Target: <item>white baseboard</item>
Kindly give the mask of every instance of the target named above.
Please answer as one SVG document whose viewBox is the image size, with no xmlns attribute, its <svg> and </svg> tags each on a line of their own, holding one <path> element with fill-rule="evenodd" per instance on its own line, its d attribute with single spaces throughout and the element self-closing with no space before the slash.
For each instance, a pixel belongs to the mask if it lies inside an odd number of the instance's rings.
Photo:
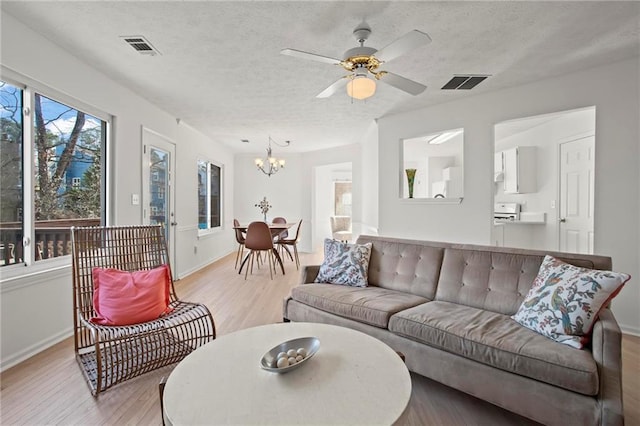
<svg viewBox="0 0 640 426">
<path fill-rule="evenodd" d="M 235 253 L 235 249 L 234 251 L 228 253 L 213 259 L 211 259 L 205 262 L 195 266 L 192 268 L 186 271 L 184 271 L 178 274 L 178 279 L 181 279 L 186 277 L 198 271 L 203 268 L 212 264 L 218 261 L 232 253 Z"/>
<path fill-rule="evenodd" d="M 621 324 L 619 324 L 620 327 L 623 334 L 627 334 L 632 335 L 638 337 L 640 337 L 640 328 L 632 326 Z"/>
<path fill-rule="evenodd" d="M 0 361 L 0 373 L 20 363 L 42 351 L 62 341 L 73 335 L 73 328 L 69 327 L 63 331 L 47 338 L 1 360 Z"/>
</svg>

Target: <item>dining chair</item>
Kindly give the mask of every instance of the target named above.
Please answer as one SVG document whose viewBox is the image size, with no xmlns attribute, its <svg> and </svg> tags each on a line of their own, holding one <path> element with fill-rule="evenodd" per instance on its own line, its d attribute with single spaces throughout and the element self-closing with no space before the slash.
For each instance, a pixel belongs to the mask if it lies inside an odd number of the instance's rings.
<svg viewBox="0 0 640 426">
<path fill-rule="evenodd" d="M 269 262 L 270 276 L 273 280 L 273 272 L 275 272 L 275 264 L 273 258 L 274 247 L 273 238 L 269 227 L 266 223 L 259 221 L 249 223 L 245 239 L 245 247 L 250 250 L 247 267 L 245 271 L 245 281 L 250 268 L 253 273 L 253 265 L 255 256 L 263 251 L 267 251 L 267 257 Z"/>
<path fill-rule="evenodd" d="M 274 243 L 279 252 L 282 259 L 284 259 L 284 252 L 286 252 L 290 259 L 294 262 L 294 259 L 289 251 L 286 247 L 286 245 L 277 245 L 278 241 L 288 238 L 289 236 L 288 230 L 285 229 L 274 237 Z M 286 224 L 287 220 L 283 217 L 275 217 L 272 222 L 275 223 L 279 223 Z"/>
<path fill-rule="evenodd" d="M 302 218 L 298 223 L 296 229 L 295 234 L 293 238 L 282 239 L 278 239 L 277 243 L 279 247 L 285 248 L 288 246 L 292 246 L 294 251 L 294 255 L 296 264 L 296 268 L 299 269 L 300 264 L 297 246 L 300 234 L 300 230 L 302 222 Z"/>
<path fill-rule="evenodd" d="M 234 229 L 235 233 L 235 237 L 238 244 L 238 248 L 236 258 L 235 265 L 235 269 L 237 269 L 239 260 L 243 258 L 242 257 L 245 245 L 245 236 L 240 229 Z M 234 218 L 233 222 L 235 227 L 241 226 L 238 220 Z"/>
<path fill-rule="evenodd" d="M 332 235 L 333 239 L 345 242 L 350 242 L 352 237 L 351 224 L 351 216 L 331 216 L 330 219 Z"/>
<path fill-rule="evenodd" d="M 272 223 L 287 223 L 287 220 L 283 217 L 275 217 L 274 219 L 273 217 Z M 277 237 L 278 239 L 283 238 L 287 238 L 288 236 L 288 230 L 285 230 L 280 233 L 279 233 Z"/>
</svg>

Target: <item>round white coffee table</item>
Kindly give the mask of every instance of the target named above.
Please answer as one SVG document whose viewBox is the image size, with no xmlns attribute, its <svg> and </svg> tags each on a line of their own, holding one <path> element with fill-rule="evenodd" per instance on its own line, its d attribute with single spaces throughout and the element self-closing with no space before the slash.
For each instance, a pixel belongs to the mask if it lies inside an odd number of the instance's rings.
<svg viewBox="0 0 640 426">
<path fill-rule="evenodd" d="M 336 425 L 390 425 L 400 419 L 408 404 L 411 392 L 411 380 L 407 368 L 397 353 L 384 343 L 366 334 L 346 328 L 331 325 L 308 323 L 284 323 L 255 327 L 224 335 L 194 351 L 178 364 L 169 377 L 164 390 L 164 419 L 174 425 L 230 424 L 241 425 L 265 424 L 280 425 Z M 317 337 L 321 343 L 317 353 L 298 368 L 285 374 L 273 373 L 260 368 L 260 360 L 267 351 L 285 341 L 300 337 Z"/>
</svg>

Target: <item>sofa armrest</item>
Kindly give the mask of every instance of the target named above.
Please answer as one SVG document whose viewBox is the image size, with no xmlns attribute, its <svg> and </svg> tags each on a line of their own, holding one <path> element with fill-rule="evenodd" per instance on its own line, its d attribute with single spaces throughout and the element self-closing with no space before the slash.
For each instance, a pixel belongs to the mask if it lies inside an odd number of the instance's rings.
<svg viewBox="0 0 640 426">
<path fill-rule="evenodd" d="M 313 283 L 318 274 L 321 265 L 307 265 L 302 267 L 300 275 L 300 284 L 306 284 Z"/>
<path fill-rule="evenodd" d="M 599 312 L 599 319 L 595 322 L 592 333 L 592 352 L 598 368 L 600 388 L 598 396 L 601 412 L 602 425 L 624 425 L 622 391 L 622 338 L 621 331 L 611 310 L 607 308 Z"/>
</svg>

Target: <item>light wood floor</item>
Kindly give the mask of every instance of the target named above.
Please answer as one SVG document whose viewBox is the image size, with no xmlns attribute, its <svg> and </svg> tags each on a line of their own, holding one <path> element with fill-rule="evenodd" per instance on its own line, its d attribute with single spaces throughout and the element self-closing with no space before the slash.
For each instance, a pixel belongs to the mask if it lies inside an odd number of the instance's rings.
<svg viewBox="0 0 640 426">
<path fill-rule="evenodd" d="M 100 395 L 97 399 L 92 397 L 74 358 L 73 341 L 69 338 L 3 373 L 0 377 L 0 425 L 79 424 L 122 424 L 161 425 L 161 419 L 157 385 L 162 377 L 169 374 L 173 367 L 166 367 L 126 382 Z M 202 302 L 208 305 L 215 319 L 218 335 L 223 335 L 244 328 L 281 321 L 282 300 L 298 281 L 298 273 L 291 262 L 286 262 L 286 276 L 279 275 L 271 282 L 265 266 L 245 280 L 234 271 L 234 255 L 231 255 L 176 283 L 177 292 L 182 299 Z M 420 376 L 412 375 L 413 389 L 408 416 L 408 425 L 520 425 L 533 423 L 509 412 Z M 623 339 L 624 393 L 625 420 L 627 425 L 640 425 L 640 338 L 625 335 Z M 319 255 L 301 254 L 301 263 L 306 264 L 320 263 Z"/>
</svg>

